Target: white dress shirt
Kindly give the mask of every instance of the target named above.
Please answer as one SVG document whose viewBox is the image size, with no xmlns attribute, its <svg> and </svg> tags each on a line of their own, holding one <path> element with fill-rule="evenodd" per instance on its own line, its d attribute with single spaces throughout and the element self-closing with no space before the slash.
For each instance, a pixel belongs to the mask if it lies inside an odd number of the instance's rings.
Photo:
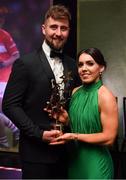
<svg viewBox="0 0 126 180">
<path fill-rule="evenodd" d="M 45 54 L 50 65 L 55 77 L 56 82 L 60 87 L 60 98 L 62 98 L 64 86 L 64 83 L 62 78 L 59 78 L 63 76 L 64 67 L 63 66 L 62 61 L 59 57 L 51 58 L 50 55 L 51 48 L 49 47 L 45 41 L 44 41 L 42 45 L 43 50 Z"/>
</svg>

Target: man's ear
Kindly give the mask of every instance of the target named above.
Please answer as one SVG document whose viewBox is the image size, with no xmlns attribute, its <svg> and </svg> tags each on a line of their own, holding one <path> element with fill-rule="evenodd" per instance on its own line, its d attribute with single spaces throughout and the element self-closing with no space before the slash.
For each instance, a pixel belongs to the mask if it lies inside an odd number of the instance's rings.
<svg viewBox="0 0 126 180">
<path fill-rule="evenodd" d="M 44 23 L 41 27 L 41 30 L 44 35 L 45 35 L 45 27 Z"/>
</svg>

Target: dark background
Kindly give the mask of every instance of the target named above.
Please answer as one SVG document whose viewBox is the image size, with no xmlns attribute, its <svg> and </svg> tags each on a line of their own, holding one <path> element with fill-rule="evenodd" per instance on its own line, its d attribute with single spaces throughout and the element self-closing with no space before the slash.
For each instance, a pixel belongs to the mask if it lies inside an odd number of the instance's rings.
<svg viewBox="0 0 126 180">
<path fill-rule="evenodd" d="M 16 43 L 21 55 L 28 53 L 39 47 L 43 38 L 41 34 L 41 25 L 43 21 L 44 15 L 46 11 L 50 5 L 50 1 L 48 0 L 17 0 L 0 0 L 0 7 L 5 7 L 8 9 L 8 13 L 5 16 L 5 23 L 3 27 L 3 29 L 7 30 L 12 36 Z"/>
<path fill-rule="evenodd" d="M 70 56 L 74 58 L 76 57 L 77 43 L 77 38 L 76 22 L 77 24 L 76 15 L 76 9 L 77 7 L 76 0 L 53 0 L 55 1 L 47 0 L 0 0 L 0 7 L 4 6 L 8 8 L 9 12 L 5 15 L 5 23 L 3 27 L 3 29 L 7 30 L 12 36 L 16 43 L 21 55 L 23 55 L 32 51 L 40 47 L 42 43 L 43 37 L 42 33 L 41 32 L 41 26 L 43 22 L 44 18 L 44 15 L 48 8 L 51 4 L 62 4 L 66 6 L 70 11 L 72 16 L 71 27 L 70 34 L 67 45 L 66 44 L 65 50 Z"/>
</svg>

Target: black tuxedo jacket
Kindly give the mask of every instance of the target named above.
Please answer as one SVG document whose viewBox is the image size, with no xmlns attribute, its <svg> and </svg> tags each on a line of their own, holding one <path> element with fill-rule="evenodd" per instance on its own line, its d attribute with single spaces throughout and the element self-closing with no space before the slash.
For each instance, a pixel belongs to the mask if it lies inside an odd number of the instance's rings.
<svg viewBox="0 0 126 180">
<path fill-rule="evenodd" d="M 43 51 L 44 50 L 40 50 L 32 53 L 23 57 L 15 62 L 13 66 L 12 71 L 5 92 L 3 100 L 3 111 L 14 124 L 20 129 L 20 133 L 19 150 L 22 160 L 26 161 L 37 162 L 43 162 L 50 163 L 54 162 L 64 154 L 65 150 L 65 146 L 63 145 L 51 146 L 46 143 L 42 141 L 42 134 L 44 130 L 50 130 L 52 121 L 49 117 L 47 112 L 43 111 L 43 108 L 46 107 L 46 103 L 49 99 L 51 95 L 51 79 L 54 79 L 54 75 Z M 72 86 L 74 87 L 80 84 L 78 77 L 76 65 L 74 60 L 64 54 L 63 62 L 64 72 L 72 71 L 73 82 Z"/>
</svg>

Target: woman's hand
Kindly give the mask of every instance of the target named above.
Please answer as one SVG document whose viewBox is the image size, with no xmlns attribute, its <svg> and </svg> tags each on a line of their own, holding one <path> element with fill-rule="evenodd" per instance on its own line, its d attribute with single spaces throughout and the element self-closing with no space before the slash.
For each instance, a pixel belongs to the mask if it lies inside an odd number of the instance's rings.
<svg viewBox="0 0 126 180">
<path fill-rule="evenodd" d="M 65 134 L 58 136 L 55 140 L 55 142 L 51 142 L 50 145 L 64 144 L 65 143 L 70 140 L 78 140 L 78 134 L 74 133 L 65 133 Z"/>
<path fill-rule="evenodd" d="M 76 133 L 66 133 L 62 135 L 59 136 L 59 138 L 58 136 L 56 140 L 58 141 L 63 140 L 67 141 L 72 140 L 76 140 L 78 136 L 78 134 Z"/>
</svg>

